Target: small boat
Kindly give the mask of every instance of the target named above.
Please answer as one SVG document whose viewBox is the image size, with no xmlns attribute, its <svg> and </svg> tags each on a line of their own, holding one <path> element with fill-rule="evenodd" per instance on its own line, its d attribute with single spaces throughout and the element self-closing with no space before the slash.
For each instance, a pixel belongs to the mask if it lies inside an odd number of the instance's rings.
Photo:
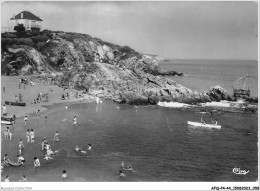
<svg viewBox="0 0 260 191">
<path fill-rule="evenodd" d="M 215 128 L 220 129 L 221 127 L 221 125 L 210 124 L 206 124 L 198 122 L 187 121 L 188 124 L 194 126 L 202 127 Z"/>
<path fill-rule="evenodd" d="M 10 161 L 7 163 L 11 166 L 18 167 L 22 165 L 22 163 L 21 162 L 17 163 L 19 162 L 14 162 Z"/>
<path fill-rule="evenodd" d="M 13 120 L 13 118 L 3 117 L 1 117 L 1 124 L 11 125 Z"/>
<path fill-rule="evenodd" d="M 26 103 L 21 102 L 17 102 L 5 101 L 6 106 L 7 105 L 18 106 L 26 106 Z"/>
</svg>

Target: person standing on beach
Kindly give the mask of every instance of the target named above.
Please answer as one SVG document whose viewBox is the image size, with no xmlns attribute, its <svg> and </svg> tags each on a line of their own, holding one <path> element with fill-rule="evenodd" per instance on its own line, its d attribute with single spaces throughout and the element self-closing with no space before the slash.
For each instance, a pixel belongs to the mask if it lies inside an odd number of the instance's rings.
<svg viewBox="0 0 260 191">
<path fill-rule="evenodd" d="M 43 151 L 45 149 L 46 139 L 43 139 L 42 144 L 41 142 L 42 150 Z"/>
<path fill-rule="evenodd" d="M 7 126 L 4 131 L 5 140 L 6 139 L 10 138 L 8 137 L 9 135 L 9 127 Z"/>
<path fill-rule="evenodd" d="M 8 133 L 9 135 L 9 139 L 11 142 L 12 138 L 12 133 L 9 129 Z"/>
<path fill-rule="evenodd" d="M 23 149 L 24 147 L 24 143 L 23 145 L 22 139 L 20 139 L 18 147 L 19 149 Z"/>
<path fill-rule="evenodd" d="M 27 139 L 27 142 L 30 142 L 30 129 L 27 129 L 26 135 Z"/>
<path fill-rule="evenodd" d="M 26 114 L 24 118 L 25 125 L 27 125 L 28 118 Z"/>
<path fill-rule="evenodd" d="M 3 87 L 3 93 L 5 93 L 5 87 Z"/>
<path fill-rule="evenodd" d="M 66 104 L 65 109 L 68 110 L 68 105 L 67 106 Z"/>
<path fill-rule="evenodd" d="M 34 157 L 34 167 L 40 167 L 40 162 L 38 158 L 36 157 Z"/>
<path fill-rule="evenodd" d="M 35 130 L 31 129 L 30 134 L 30 142 L 33 143 L 34 143 L 34 131 Z"/>
<path fill-rule="evenodd" d="M 7 115 L 7 109 L 5 104 L 4 103 L 2 107 L 3 113 L 3 115 Z"/>
</svg>

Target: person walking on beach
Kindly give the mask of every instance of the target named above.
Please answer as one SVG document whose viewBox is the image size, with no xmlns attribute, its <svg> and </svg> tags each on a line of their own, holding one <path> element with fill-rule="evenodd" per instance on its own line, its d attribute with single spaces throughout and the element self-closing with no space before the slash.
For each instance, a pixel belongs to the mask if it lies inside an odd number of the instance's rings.
<svg viewBox="0 0 260 191">
<path fill-rule="evenodd" d="M 38 158 L 36 157 L 34 157 L 34 167 L 40 167 L 40 162 Z"/>
<path fill-rule="evenodd" d="M 27 129 L 26 135 L 27 139 L 27 142 L 30 142 L 30 129 Z"/>
<path fill-rule="evenodd" d="M 33 143 L 34 143 L 34 137 L 35 139 L 34 135 L 34 131 L 35 130 L 31 129 L 30 134 L 30 142 Z"/>
<path fill-rule="evenodd" d="M 59 136 L 60 136 L 57 130 L 54 136 L 54 141 L 57 142 L 59 141 Z"/>
<path fill-rule="evenodd" d="M 26 114 L 24 118 L 25 125 L 27 125 L 28 118 Z"/>
<path fill-rule="evenodd" d="M 77 126 L 77 120 L 76 116 L 74 116 L 73 123 L 74 126 Z"/>
</svg>

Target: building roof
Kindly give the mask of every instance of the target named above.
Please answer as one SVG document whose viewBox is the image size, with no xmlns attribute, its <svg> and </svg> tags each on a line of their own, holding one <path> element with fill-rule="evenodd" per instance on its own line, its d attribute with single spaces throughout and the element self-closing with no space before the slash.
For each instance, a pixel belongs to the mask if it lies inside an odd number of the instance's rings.
<svg viewBox="0 0 260 191">
<path fill-rule="evenodd" d="M 16 15 L 16 16 L 11 18 L 10 20 L 25 19 L 39 21 L 43 21 L 41 19 L 30 12 L 28 11 L 22 11 L 22 12 Z M 23 17 L 22 19 L 22 14 L 23 12 Z"/>
</svg>

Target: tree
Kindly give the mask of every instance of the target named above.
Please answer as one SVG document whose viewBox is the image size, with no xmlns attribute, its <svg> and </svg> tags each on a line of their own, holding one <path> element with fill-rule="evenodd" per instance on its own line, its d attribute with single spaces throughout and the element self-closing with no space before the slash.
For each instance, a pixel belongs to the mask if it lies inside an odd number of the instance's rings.
<svg viewBox="0 0 260 191">
<path fill-rule="evenodd" d="M 25 30 L 25 26 L 24 28 L 23 24 L 18 24 L 18 25 L 14 27 L 14 30 L 18 32 L 26 31 Z"/>
</svg>

